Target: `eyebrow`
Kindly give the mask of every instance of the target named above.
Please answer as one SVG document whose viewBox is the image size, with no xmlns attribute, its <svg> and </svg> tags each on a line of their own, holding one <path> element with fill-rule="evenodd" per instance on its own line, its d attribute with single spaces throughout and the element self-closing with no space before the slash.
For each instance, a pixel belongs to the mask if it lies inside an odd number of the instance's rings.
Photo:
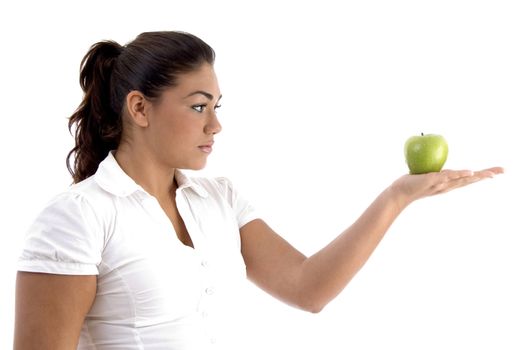
<svg viewBox="0 0 526 350">
<path fill-rule="evenodd" d="M 200 90 L 196 90 L 198 91 L 195 91 L 186 96 L 186 98 L 187 98 L 194 95 L 199 94 L 203 95 L 204 96 L 209 100 L 213 100 L 213 95 L 205 91 Z M 221 94 L 218 99 L 219 101 L 222 97 L 222 96 Z"/>
</svg>

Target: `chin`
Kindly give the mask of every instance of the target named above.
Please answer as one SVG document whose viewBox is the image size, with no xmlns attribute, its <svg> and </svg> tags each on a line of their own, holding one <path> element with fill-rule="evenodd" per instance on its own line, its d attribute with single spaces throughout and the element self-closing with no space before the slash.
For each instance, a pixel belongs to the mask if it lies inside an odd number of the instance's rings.
<svg viewBox="0 0 526 350">
<path fill-rule="evenodd" d="M 206 166 L 206 162 L 200 162 L 202 163 L 197 163 L 187 164 L 187 166 L 182 168 L 183 169 L 185 169 L 195 171 L 201 170 L 205 168 Z"/>
</svg>

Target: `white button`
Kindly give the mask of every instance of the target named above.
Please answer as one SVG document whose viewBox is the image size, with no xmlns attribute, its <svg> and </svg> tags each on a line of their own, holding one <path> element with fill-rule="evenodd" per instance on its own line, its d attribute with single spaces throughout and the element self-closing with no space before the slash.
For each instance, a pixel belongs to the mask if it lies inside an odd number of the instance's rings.
<svg viewBox="0 0 526 350">
<path fill-rule="evenodd" d="M 210 295 L 214 294 L 215 291 L 213 287 L 209 287 L 205 289 L 205 293 L 208 295 Z"/>
</svg>

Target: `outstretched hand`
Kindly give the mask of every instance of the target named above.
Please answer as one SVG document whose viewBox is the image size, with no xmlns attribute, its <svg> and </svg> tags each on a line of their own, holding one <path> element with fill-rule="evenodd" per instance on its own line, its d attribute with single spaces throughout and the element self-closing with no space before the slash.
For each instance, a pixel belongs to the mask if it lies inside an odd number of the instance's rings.
<svg viewBox="0 0 526 350">
<path fill-rule="evenodd" d="M 503 168 L 499 167 L 494 167 L 478 171 L 464 170 L 443 170 L 438 172 L 416 175 L 405 175 L 401 177 L 393 183 L 392 188 L 399 194 L 404 206 L 418 199 L 425 197 L 447 192 L 479 181 L 485 179 L 493 177 L 504 172 Z"/>
</svg>

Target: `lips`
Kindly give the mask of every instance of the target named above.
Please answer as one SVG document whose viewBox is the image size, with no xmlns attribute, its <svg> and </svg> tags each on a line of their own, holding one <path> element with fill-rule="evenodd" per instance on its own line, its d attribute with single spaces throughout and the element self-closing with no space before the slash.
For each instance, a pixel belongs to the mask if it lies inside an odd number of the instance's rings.
<svg viewBox="0 0 526 350">
<path fill-rule="evenodd" d="M 206 153 L 211 153 L 212 151 L 212 147 L 214 143 L 215 142 L 211 141 L 203 145 L 198 146 L 198 148 L 202 151 Z"/>
</svg>

